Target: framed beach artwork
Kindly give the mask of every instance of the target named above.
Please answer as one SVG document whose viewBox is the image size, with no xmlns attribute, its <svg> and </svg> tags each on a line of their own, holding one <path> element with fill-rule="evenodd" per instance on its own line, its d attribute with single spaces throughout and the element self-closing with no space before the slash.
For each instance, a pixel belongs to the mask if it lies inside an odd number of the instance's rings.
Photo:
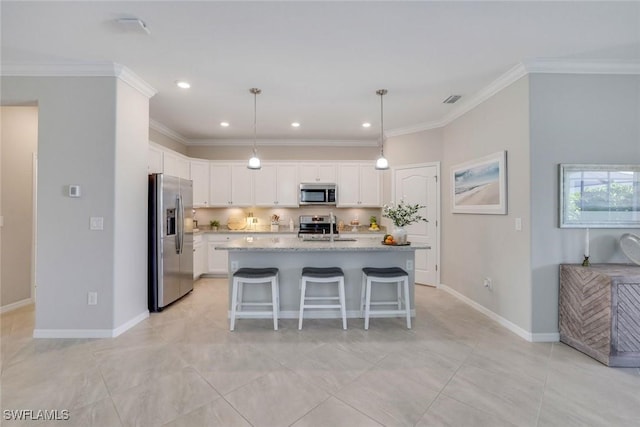
<svg viewBox="0 0 640 427">
<path fill-rule="evenodd" d="M 484 157 L 456 165 L 451 167 L 452 199 L 452 213 L 495 214 L 507 214 L 506 151 L 501 151 Z"/>
</svg>

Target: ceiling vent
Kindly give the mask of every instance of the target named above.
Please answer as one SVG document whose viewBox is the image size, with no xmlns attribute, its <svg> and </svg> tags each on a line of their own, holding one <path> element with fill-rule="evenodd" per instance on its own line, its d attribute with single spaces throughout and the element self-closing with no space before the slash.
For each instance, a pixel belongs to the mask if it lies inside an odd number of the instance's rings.
<svg viewBox="0 0 640 427">
<path fill-rule="evenodd" d="M 461 95 L 452 95 L 443 101 L 443 103 L 448 104 L 452 104 L 458 101 L 461 97 Z"/>
<path fill-rule="evenodd" d="M 132 31 L 148 34 L 150 34 L 150 30 L 147 26 L 145 22 L 140 19 L 136 18 L 120 18 L 122 19 L 117 19 L 117 23 L 123 28 Z"/>
</svg>

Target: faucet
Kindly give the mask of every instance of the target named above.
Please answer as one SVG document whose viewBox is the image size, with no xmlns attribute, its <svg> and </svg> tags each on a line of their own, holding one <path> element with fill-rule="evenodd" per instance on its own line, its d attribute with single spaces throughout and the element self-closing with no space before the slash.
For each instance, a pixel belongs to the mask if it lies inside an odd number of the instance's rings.
<svg viewBox="0 0 640 427">
<path fill-rule="evenodd" d="M 334 231 L 335 217 L 332 211 L 330 213 L 330 241 L 333 242 L 334 242 Z"/>
</svg>

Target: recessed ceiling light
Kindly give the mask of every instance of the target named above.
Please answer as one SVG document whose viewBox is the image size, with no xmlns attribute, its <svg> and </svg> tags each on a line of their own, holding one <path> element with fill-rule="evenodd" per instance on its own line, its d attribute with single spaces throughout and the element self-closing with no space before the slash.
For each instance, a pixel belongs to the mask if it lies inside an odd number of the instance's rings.
<svg viewBox="0 0 640 427">
<path fill-rule="evenodd" d="M 362 127 L 367 128 L 368 128 L 372 125 L 370 124 L 372 123 L 366 122 L 362 124 Z"/>
<path fill-rule="evenodd" d="M 190 83 L 189 83 L 185 81 L 176 81 L 176 85 L 180 88 L 184 89 L 188 89 L 191 87 Z"/>
<path fill-rule="evenodd" d="M 290 126 L 295 127 L 300 127 L 300 123 L 296 122 L 294 122 L 290 124 L 292 125 Z"/>
<path fill-rule="evenodd" d="M 229 123 L 224 121 L 220 123 L 220 126 L 225 127 L 229 127 Z"/>
</svg>

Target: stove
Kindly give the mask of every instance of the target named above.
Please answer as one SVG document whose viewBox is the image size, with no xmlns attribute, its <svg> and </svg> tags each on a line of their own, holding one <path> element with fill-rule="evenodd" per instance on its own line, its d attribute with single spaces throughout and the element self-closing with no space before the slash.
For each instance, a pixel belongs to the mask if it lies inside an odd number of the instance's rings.
<svg viewBox="0 0 640 427">
<path fill-rule="evenodd" d="M 321 234 L 330 235 L 330 215 L 303 215 L 299 217 L 299 222 L 300 226 L 298 236 L 311 235 L 323 235 Z M 333 230 L 334 234 L 338 234 L 336 223 L 337 223 L 337 219 L 334 218 Z"/>
</svg>

